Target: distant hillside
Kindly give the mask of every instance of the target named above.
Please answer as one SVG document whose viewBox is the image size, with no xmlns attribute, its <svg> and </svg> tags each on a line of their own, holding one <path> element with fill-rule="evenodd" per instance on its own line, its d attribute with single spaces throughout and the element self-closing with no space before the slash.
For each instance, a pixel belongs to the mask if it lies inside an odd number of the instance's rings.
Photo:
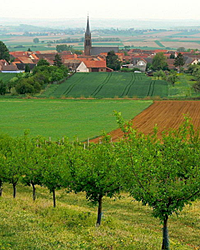
<svg viewBox="0 0 200 250">
<path fill-rule="evenodd" d="M 200 20 L 187 20 L 189 19 L 181 20 L 167 20 L 145 19 L 103 19 L 91 18 L 92 24 L 92 29 L 97 28 L 135 28 L 146 29 L 146 28 L 150 29 L 155 28 L 159 29 L 162 28 L 169 29 L 177 27 L 181 28 L 186 27 L 193 27 L 200 26 Z M 1 25 L 14 25 L 25 24 L 30 25 L 47 27 L 56 28 L 85 28 L 86 22 L 85 16 L 82 18 L 77 18 L 55 19 L 31 19 L 9 18 L 0 18 Z"/>
</svg>

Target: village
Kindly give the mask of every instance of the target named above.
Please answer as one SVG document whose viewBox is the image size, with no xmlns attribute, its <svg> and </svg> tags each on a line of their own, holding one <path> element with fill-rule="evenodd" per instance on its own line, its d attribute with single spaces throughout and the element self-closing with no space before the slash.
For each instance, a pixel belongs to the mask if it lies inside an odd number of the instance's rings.
<svg viewBox="0 0 200 250">
<path fill-rule="evenodd" d="M 56 53 L 60 55 L 63 65 L 67 67 L 71 72 L 111 72 L 115 70 L 108 66 L 106 60 L 108 53 L 112 51 L 117 57 L 120 63 L 120 69 L 126 68 L 134 71 L 135 69 L 140 72 L 146 72 L 149 68 L 148 66 L 152 64 L 153 59 L 158 53 L 162 53 L 166 60 L 168 70 L 177 70 L 177 68 L 174 63 L 175 63 L 175 59 L 178 55 L 178 52 L 182 54 L 184 59 L 184 63 L 182 66 L 183 69 L 187 69 L 189 65 L 197 64 L 200 60 L 200 51 L 193 49 L 189 51 L 181 50 L 181 48 L 176 50 L 156 49 L 152 50 L 146 49 L 146 50 L 135 48 L 126 48 L 121 50 L 116 46 L 92 46 L 92 40 L 90 28 L 89 18 L 88 16 L 87 21 L 84 42 L 84 50 L 79 54 L 73 53 L 71 50 L 58 52 L 49 50 L 43 51 L 15 51 L 9 52 L 10 56 L 10 62 L 8 62 L 4 59 L 0 59 L 0 72 L 5 73 L 18 73 L 25 72 L 26 66 L 28 65 L 31 71 L 36 66 L 39 60 L 44 59 L 51 65 L 55 64 L 54 63 Z"/>
</svg>

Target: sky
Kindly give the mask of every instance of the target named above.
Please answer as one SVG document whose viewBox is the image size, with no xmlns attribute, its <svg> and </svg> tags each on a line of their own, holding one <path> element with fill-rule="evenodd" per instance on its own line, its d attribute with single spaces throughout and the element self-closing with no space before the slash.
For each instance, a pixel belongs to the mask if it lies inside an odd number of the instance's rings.
<svg viewBox="0 0 200 250">
<path fill-rule="evenodd" d="M 39 19 L 52 19 L 75 18 L 85 18 L 89 12 L 90 19 L 99 18 L 135 19 L 189 19 L 200 20 L 200 0 L 192 0 L 188 1 L 180 0 L 138 0 L 140 1 L 130 0 L 121 1 L 113 0 L 78 0 L 74 1 L 64 0 L 36 0 L 32 1 L 22 0 L 0 0 L 0 18 L 10 18 Z"/>
</svg>

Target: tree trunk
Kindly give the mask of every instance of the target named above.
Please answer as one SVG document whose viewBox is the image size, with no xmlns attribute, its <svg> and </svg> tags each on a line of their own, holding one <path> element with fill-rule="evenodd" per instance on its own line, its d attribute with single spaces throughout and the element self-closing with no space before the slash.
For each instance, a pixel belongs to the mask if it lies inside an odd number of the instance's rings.
<svg viewBox="0 0 200 250">
<path fill-rule="evenodd" d="M 13 198 L 16 198 L 16 185 L 18 184 L 14 183 L 12 184 L 13 186 Z"/>
<path fill-rule="evenodd" d="M 0 179 L 0 198 L 2 196 L 3 188 L 3 183 Z"/>
<path fill-rule="evenodd" d="M 33 190 L 33 201 L 37 200 L 36 199 L 36 189 L 34 183 L 31 183 Z"/>
<path fill-rule="evenodd" d="M 56 205 L 56 199 L 55 190 L 54 188 L 52 192 L 53 194 L 53 206 L 55 209 Z"/>
<path fill-rule="evenodd" d="M 168 220 L 168 216 L 167 215 L 163 222 L 163 239 L 162 246 L 162 250 L 170 250 L 169 245 L 169 240 L 168 231 L 167 224 Z"/>
<path fill-rule="evenodd" d="M 98 202 L 98 213 L 96 226 L 100 226 L 101 222 L 102 214 L 102 195 L 100 195 Z"/>
</svg>

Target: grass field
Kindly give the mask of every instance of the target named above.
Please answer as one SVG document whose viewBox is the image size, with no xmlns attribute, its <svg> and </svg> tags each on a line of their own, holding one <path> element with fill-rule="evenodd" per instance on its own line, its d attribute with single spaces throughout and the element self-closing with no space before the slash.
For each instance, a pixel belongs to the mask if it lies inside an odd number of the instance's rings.
<svg viewBox="0 0 200 250">
<path fill-rule="evenodd" d="M 126 97 L 136 97 L 143 98 L 148 96 L 153 97 L 153 96 L 168 97 L 168 83 L 165 81 L 157 80 L 153 80 L 144 74 L 129 73 L 115 72 L 110 73 L 104 72 L 106 73 L 101 73 L 77 73 L 69 79 L 56 87 L 54 84 L 50 86 L 44 91 L 40 97 L 54 97 L 58 98 L 63 96 L 66 97 L 72 97 L 76 98 L 81 97 L 108 98 L 112 98 L 117 97 L 121 98 Z"/>
<path fill-rule="evenodd" d="M 0 80 L 1 80 L 5 83 L 12 79 L 12 78 L 16 76 L 16 73 L 0 73 Z"/>
<path fill-rule="evenodd" d="M 71 141 L 75 136 L 82 140 L 100 135 L 104 129 L 107 133 L 108 132 L 118 127 L 113 112 L 115 110 L 122 113 L 125 119 L 131 119 L 150 105 L 152 101 L 115 100 L 49 100 L 51 99 L 43 100 L 38 100 L 34 99 L 28 100 L 20 99 L 0 99 L 0 132 L 7 133 L 12 136 L 18 136 L 23 135 L 25 129 L 30 129 L 30 135 L 41 135 L 46 137 L 50 137 L 55 140 L 64 136 L 68 137 Z"/>
<path fill-rule="evenodd" d="M 92 206 L 86 201 L 84 193 L 79 194 L 67 193 L 63 190 L 57 191 L 57 207 L 53 209 L 51 194 L 44 188 L 36 187 L 37 197 L 35 202 L 32 201 L 31 187 L 17 186 L 17 196 L 15 200 L 12 197 L 12 186 L 7 184 L 4 186 L 3 197 L 0 197 L 0 250 L 53 250 L 58 249 L 62 250 L 67 249 L 77 250 L 81 249 L 88 250 L 107 250 L 111 249 L 116 250 L 160 250 L 162 239 L 162 226 L 159 222 L 159 220 L 152 217 L 150 208 L 144 207 L 139 203 L 133 200 L 126 194 L 122 194 L 122 199 L 116 199 L 104 198 L 103 203 L 103 212 L 102 225 L 99 227 L 95 227 L 97 208 Z M 200 249 L 200 243 L 199 239 L 200 231 L 200 202 L 198 201 L 185 208 L 178 217 L 174 215 L 169 218 L 169 233 L 171 250 L 196 250 Z"/>
</svg>

